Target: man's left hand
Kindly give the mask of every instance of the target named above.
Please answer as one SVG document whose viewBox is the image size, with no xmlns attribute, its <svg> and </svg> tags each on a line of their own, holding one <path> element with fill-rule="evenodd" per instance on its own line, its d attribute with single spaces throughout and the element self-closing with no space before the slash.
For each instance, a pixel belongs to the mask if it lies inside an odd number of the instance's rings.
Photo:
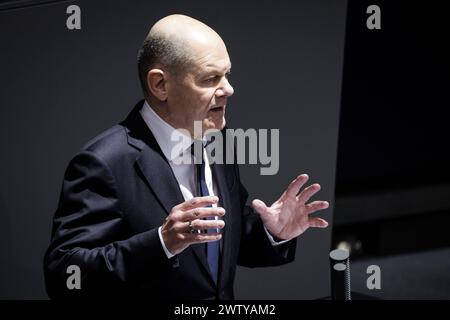
<svg viewBox="0 0 450 320">
<path fill-rule="evenodd" d="M 306 203 L 312 196 L 320 190 L 320 184 L 313 184 L 299 193 L 299 191 L 309 178 L 307 174 L 302 174 L 292 181 L 280 198 L 269 207 L 262 201 L 257 199 L 252 201 L 252 206 L 259 214 L 266 228 L 271 235 L 282 240 L 290 240 L 302 234 L 310 227 L 324 228 L 329 225 L 324 219 L 309 216 L 314 212 L 328 208 L 330 204 L 326 201 L 314 201 L 310 203 Z"/>
</svg>

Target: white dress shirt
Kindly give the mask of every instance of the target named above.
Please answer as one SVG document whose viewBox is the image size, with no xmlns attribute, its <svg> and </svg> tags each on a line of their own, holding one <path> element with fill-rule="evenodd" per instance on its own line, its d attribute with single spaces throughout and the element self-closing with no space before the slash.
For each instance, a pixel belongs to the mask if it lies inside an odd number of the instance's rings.
<svg viewBox="0 0 450 320">
<path fill-rule="evenodd" d="M 185 201 L 189 200 L 196 196 L 196 186 L 195 165 L 192 159 L 191 164 L 182 163 L 181 159 L 184 157 L 192 157 L 190 148 L 193 141 L 190 137 L 186 136 L 179 140 L 172 140 L 171 137 L 176 136 L 180 137 L 180 134 L 173 135 L 176 129 L 166 122 L 145 102 L 140 112 L 143 119 L 153 134 L 164 155 L 168 161 L 174 174 Z M 206 151 L 204 151 L 205 171 L 205 178 L 210 196 L 218 195 L 216 184 L 213 178 Z M 161 227 L 159 227 L 158 232 L 162 246 L 168 258 L 170 258 L 174 256 L 166 247 L 161 234 Z M 272 245 L 278 245 L 287 241 L 276 242 L 266 229 L 265 230 Z M 175 155 L 173 150 L 182 151 Z M 217 207 L 217 204 L 213 204 L 213 207 Z"/>
</svg>

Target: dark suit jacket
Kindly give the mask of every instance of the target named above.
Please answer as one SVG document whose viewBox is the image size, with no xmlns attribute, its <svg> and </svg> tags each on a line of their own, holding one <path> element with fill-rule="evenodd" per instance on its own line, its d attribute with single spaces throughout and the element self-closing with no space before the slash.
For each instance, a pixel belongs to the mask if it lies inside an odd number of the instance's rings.
<svg viewBox="0 0 450 320">
<path fill-rule="evenodd" d="M 71 161 L 65 173 L 59 204 L 54 217 L 51 243 L 45 255 L 44 267 L 47 292 L 51 298 L 80 297 L 134 297 L 164 299 L 233 299 L 233 283 L 237 264 L 249 267 L 270 266 L 278 265 L 293 261 L 295 252 L 296 240 L 275 247 L 270 244 L 259 216 L 246 204 L 248 193 L 240 182 L 238 166 L 233 164 L 212 164 L 212 171 L 218 186 L 220 203 L 226 210 L 218 284 L 216 285 L 209 273 L 203 244 L 193 245 L 171 259 L 166 258 L 158 234 L 158 227 L 163 224 L 172 207 L 184 201 L 175 176 L 154 137 L 139 113 L 144 101 L 140 101 L 125 121 L 107 130 L 88 142 Z M 70 265 L 78 265 L 81 271 L 81 290 L 67 290 L 66 281 L 69 276 L 66 269 Z"/>
</svg>

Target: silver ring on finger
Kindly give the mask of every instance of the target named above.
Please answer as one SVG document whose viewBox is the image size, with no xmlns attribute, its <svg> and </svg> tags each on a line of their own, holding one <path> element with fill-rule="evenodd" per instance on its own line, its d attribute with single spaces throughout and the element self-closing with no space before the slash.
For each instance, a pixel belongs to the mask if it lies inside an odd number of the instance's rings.
<svg viewBox="0 0 450 320">
<path fill-rule="evenodd" d="M 192 225 L 192 221 L 189 221 L 188 225 L 189 231 L 189 233 L 194 234 L 198 233 L 199 230 L 195 229 Z"/>
</svg>

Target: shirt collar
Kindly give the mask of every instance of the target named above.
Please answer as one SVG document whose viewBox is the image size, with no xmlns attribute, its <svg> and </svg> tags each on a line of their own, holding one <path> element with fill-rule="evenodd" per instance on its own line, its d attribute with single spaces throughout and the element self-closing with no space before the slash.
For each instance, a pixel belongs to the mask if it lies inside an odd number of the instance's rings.
<svg viewBox="0 0 450 320">
<path fill-rule="evenodd" d="M 181 131 L 176 129 L 165 121 L 151 108 L 146 100 L 140 112 L 143 119 L 153 134 L 161 149 L 165 157 L 170 161 L 182 156 L 190 148 L 194 140 L 190 136 L 184 135 Z"/>
</svg>

